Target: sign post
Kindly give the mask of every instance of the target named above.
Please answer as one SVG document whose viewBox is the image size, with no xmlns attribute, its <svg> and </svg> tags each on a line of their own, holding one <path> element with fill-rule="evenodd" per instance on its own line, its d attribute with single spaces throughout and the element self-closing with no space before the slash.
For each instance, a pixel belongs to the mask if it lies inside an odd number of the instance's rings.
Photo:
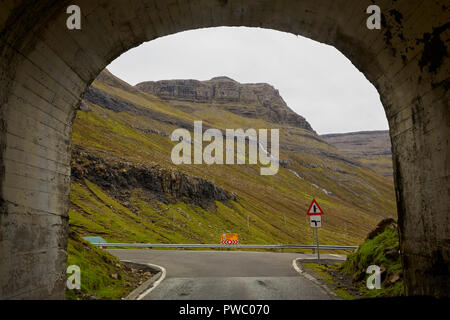
<svg viewBox="0 0 450 320">
<path fill-rule="evenodd" d="M 322 221 L 321 217 L 324 213 L 320 207 L 314 197 L 313 199 L 307 212 L 307 215 L 311 216 L 310 217 L 310 226 L 313 230 L 313 246 L 314 244 L 314 229 L 315 231 L 317 253 L 318 264 L 319 263 L 320 265 L 320 255 L 319 244 L 318 229 L 322 227 Z M 313 250 L 313 255 L 314 253 L 314 248 Z"/>
<path fill-rule="evenodd" d="M 316 229 L 316 238 L 317 250 L 318 264 L 320 264 L 320 255 L 319 244 L 318 229 Z"/>
</svg>

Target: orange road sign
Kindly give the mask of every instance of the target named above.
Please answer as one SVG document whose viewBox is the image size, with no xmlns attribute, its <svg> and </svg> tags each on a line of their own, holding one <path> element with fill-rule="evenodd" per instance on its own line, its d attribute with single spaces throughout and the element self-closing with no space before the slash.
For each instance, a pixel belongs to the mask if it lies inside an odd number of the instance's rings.
<svg viewBox="0 0 450 320">
<path fill-rule="evenodd" d="M 222 235 L 221 233 L 221 239 L 220 243 L 223 244 L 238 244 L 239 242 L 238 238 L 238 234 L 236 233 L 226 233 L 228 234 L 223 233 Z"/>
</svg>

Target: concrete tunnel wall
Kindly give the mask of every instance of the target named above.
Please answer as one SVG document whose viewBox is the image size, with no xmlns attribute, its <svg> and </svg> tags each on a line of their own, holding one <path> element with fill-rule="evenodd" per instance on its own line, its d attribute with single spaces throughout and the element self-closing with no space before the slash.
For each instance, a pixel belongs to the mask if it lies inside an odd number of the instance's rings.
<svg viewBox="0 0 450 320">
<path fill-rule="evenodd" d="M 334 46 L 350 59 L 378 89 L 390 126 L 402 254 L 407 295 L 449 296 L 449 212 L 450 208 L 449 159 L 450 114 L 448 105 L 449 71 L 448 48 L 449 31 L 449 9 L 445 1 L 385 0 L 376 1 L 383 12 L 382 30 L 369 30 L 366 26 L 366 9 L 373 1 L 319 0 L 147 0 L 125 1 L 118 0 L 36 1 L 7 0 L 0 2 L 0 241 L 0 298 L 12 299 L 27 298 L 64 298 L 70 176 L 70 154 L 72 125 L 76 108 L 86 88 L 106 65 L 122 53 L 146 41 L 188 29 L 219 26 L 241 26 L 269 28 L 301 35 Z M 82 30 L 67 30 L 66 25 L 66 8 L 73 3 L 79 5 L 82 13 Z"/>
</svg>

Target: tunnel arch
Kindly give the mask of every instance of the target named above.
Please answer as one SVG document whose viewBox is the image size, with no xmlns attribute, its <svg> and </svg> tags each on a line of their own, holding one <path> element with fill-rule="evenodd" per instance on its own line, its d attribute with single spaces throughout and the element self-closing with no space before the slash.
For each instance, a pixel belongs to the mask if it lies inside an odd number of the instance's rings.
<svg viewBox="0 0 450 320">
<path fill-rule="evenodd" d="M 0 140 L 1 195 L 0 228 L 0 298 L 64 298 L 70 176 L 70 149 L 72 125 L 76 109 L 85 90 L 104 67 L 122 53 L 146 41 L 181 31 L 205 27 L 226 26 L 262 27 L 301 35 L 333 46 L 345 54 L 378 90 L 389 122 L 392 147 L 402 252 L 407 295 L 421 294 L 449 296 L 449 193 L 449 148 L 450 124 L 448 104 L 449 70 L 447 46 L 449 31 L 449 12 L 441 1 L 377 1 L 383 13 L 382 30 L 369 30 L 366 26 L 366 8 L 373 2 L 364 0 L 355 3 L 343 0 L 189 0 L 140 0 L 127 2 L 118 0 L 43 1 L 33 2 L 5 0 L 0 5 L 0 97 L 1 107 Z M 67 30 L 66 25 L 66 7 L 77 3 L 82 13 L 81 30 Z"/>
</svg>

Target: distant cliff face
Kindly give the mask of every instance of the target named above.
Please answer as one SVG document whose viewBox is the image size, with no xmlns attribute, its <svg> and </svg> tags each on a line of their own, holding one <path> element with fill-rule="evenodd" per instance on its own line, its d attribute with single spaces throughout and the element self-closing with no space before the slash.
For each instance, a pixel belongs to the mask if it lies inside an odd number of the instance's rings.
<svg viewBox="0 0 450 320">
<path fill-rule="evenodd" d="M 393 172 L 392 163 L 391 143 L 388 129 L 380 131 L 367 131 L 320 135 L 324 140 L 338 149 L 346 153 L 359 161 L 364 163 L 382 175 L 392 177 Z"/>
<path fill-rule="evenodd" d="M 228 111 L 250 118 L 258 118 L 275 123 L 279 123 L 302 128 L 313 132 L 313 130 L 308 122 L 302 117 L 291 110 L 274 87 L 266 83 L 248 84 L 242 84 L 234 80 L 227 77 L 217 77 L 207 81 L 189 80 L 167 80 L 152 82 L 153 81 L 139 83 L 135 86 L 141 90 L 166 100 L 174 100 L 201 103 L 206 103 L 223 104 Z"/>
<path fill-rule="evenodd" d="M 378 131 L 367 131 L 331 134 L 325 134 L 320 136 L 329 143 L 335 146 L 340 150 L 361 156 L 392 156 L 390 138 L 388 130 L 382 130 Z"/>
</svg>

